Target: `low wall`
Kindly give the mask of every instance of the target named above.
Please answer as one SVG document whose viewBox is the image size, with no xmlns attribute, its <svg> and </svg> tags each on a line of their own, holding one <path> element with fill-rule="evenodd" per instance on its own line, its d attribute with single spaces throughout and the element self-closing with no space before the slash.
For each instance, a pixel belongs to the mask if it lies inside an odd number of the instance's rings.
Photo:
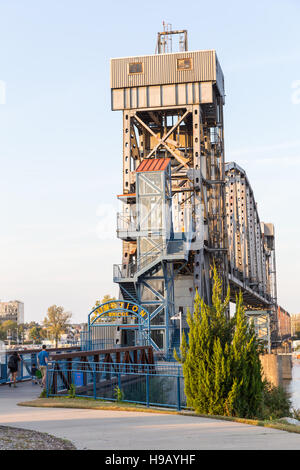
<svg viewBox="0 0 300 470">
<path fill-rule="evenodd" d="M 276 386 L 281 385 L 284 380 L 292 380 L 292 361 L 291 356 L 287 355 L 266 354 L 260 356 L 262 367 L 263 377 L 267 380 L 272 384 Z"/>
</svg>

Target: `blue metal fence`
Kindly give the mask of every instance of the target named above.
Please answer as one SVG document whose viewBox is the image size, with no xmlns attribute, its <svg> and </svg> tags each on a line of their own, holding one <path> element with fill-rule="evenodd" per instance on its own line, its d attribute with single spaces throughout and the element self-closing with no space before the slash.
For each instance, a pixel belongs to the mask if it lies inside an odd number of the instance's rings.
<svg viewBox="0 0 300 470">
<path fill-rule="evenodd" d="M 121 344 L 117 344 L 114 340 L 110 338 L 105 338 L 99 339 L 97 336 L 97 328 L 103 328 L 101 327 L 94 327 L 89 331 L 81 332 L 80 339 L 80 344 L 81 350 L 86 351 L 123 347 L 125 346 Z M 154 355 L 159 355 L 163 357 L 165 361 L 174 361 L 174 348 L 180 356 L 180 329 L 177 327 L 169 327 L 170 339 L 170 347 L 168 351 L 162 351 L 158 353 L 154 350 Z M 189 328 L 185 328 L 181 331 L 185 334 L 187 342 L 188 342 L 188 336 Z M 144 345 L 148 344 L 145 338 Z"/>
<path fill-rule="evenodd" d="M 186 398 L 184 392 L 184 381 L 181 366 L 176 364 L 113 364 L 101 362 L 76 362 L 71 365 L 64 361 L 52 361 L 47 367 L 47 396 L 69 396 L 72 383 L 75 388 L 75 396 L 101 400 L 118 401 L 117 393 L 121 393 L 123 402 L 143 404 L 147 406 L 158 406 L 174 408 L 179 410 L 186 407 Z"/>
<path fill-rule="evenodd" d="M 27 380 L 32 378 L 31 372 L 33 365 L 38 366 L 37 356 L 41 349 L 37 349 L 36 351 L 31 350 L 27 351 L 23 350 L 16 350 L 19 355 L 21 359 L 18 364 L 18 368 L 17 381 Z M 9 357 L 13 352 L 12 350 L 3 352 L 0 357 L 0 384 L 8 383 L 11 378 L 9 375 L 8 363 Z M 55 354 L 62 353 L 68 351 L 74 351 L 79 349 L 78 344 L 65 348 L 55 348 L 47 349 L 50 354 L 55 352 Z"/>
<path fill-rule="evenodd" d="M 81 337 L 80 344 L 81 350 L 86 351 L 94 350 L 107 349 L 114 348 L 118 347 L 112 339 L 94 339 L 90 334 L 89 336 L 88 332 L 82 332 Z"/>
<path fill-rule="evenodd" d="M 37 352 L 33 353 L 34 352 L 26 353 L 19 353 L 21 360 L 19 363 L 17 379 L 19 381 L 29 379 L 31 378 L 31 371 L 33 364 L 37 365 L 37 354 L 39 353 L 39 349 Z M 3 362 L 0 363 L 0 383 L 7 383 L 10 379 L 9 374 L 9 370 L 7 365 L 9 357 L 11 353 L 3 354 Z"/>
</svg>

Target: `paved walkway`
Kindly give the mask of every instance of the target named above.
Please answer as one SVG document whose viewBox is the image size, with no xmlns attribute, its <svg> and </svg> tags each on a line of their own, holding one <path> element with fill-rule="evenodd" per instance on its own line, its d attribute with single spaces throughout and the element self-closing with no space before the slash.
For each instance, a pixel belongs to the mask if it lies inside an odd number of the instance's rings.
<svg viewBox="0 0 300 470">
<path fill-rule="evenodd" d="M 10 389 L 6 386 L 0 386 L 0 424 L 24 428 L 48 433 L 61 438 L 65 438 L 73 442 L 78 449 L 100 449 L 111 450 L 124 449 L 131 450 L 150 449 L 160 450 L 167 449 L 180 450 L 197 449 L 201 450 L 206 449 L 300 449 L 300 434 L 296 434 L 242 424 L 195 417 L 164 414 L 150 414 L 138 412 L 130 412 L 112 411 L 39 408 L 19 407 L 16 403 L 36 398 L 40 393 L 41 388 L 30 383 L 22 383 L 15 389 Z"/>
</svg>

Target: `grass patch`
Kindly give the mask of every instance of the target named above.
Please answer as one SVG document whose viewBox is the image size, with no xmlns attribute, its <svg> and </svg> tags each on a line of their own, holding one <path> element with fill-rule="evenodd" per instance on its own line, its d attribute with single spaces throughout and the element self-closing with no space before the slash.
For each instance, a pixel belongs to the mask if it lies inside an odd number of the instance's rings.
<svg viewBox="0 0 300 470">
<path fill-rule="evenodd" d="M 180 413 L 175 410 L 163 409 L 154 407 L 148 408 L 146 406 L 133 403 L 117 402 L 113 402 L 102 400 L 95 400 L 92 398 L 84 398 L 78 397 L 74 398 L 62 397 L 53 397 L 49 398 L 38 398 L 34 400 L 18 403 L 19 406 L 57 408 L 88 409 L 105 410 L 128 411 L 136 411 L 149 413 L 178 414 Z"/>
</svg>

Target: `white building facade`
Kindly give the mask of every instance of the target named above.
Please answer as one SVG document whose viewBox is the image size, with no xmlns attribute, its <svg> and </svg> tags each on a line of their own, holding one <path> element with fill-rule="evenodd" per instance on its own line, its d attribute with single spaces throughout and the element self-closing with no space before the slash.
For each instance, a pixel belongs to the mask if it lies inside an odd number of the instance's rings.
<svg viewBox="0 0 300 470">
<path fill-rule="evenodd" d="M 15 301 L 1 302 L 0 300 L 0 323 L 9 320 L 17 322 L 19 324 L 23 324 L 24 322 L 24 303 L 17 300 L 13 300 Z"/>
</svg>

